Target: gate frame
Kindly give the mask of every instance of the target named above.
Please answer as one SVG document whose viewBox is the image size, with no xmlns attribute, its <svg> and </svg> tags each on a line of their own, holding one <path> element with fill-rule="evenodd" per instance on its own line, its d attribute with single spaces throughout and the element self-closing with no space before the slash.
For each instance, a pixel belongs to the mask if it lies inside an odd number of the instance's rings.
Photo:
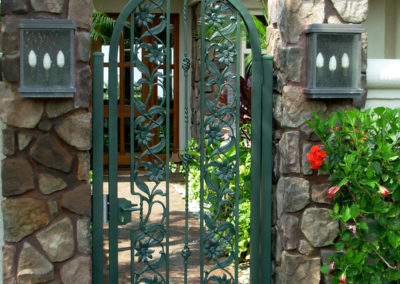
<svg viewBox="0 0 400 284">
<path fill-rule="evenodd" d="M 252 132 L 251 167 L 252 171 L 251 182 L 251 249 L 250 278 L 252 284 L 261 283 L 271 283 L 271 254 L 272 240 L 271 236 L 272 178 L 272 107 L 273 103 L 272 82 L 273 56 L 261 56 L 260 44 L 258 32 L 251 16 L 241 1 L 237 0 L 227 0 L 238 12 L 245 24 L 250 40 L 253 59 L 252 82 Z M 103 70 L 104 54 L 96 51 L 93 55 L 93 207 L 93 233 L 92 252 L 93 260 L 92 265 L 93 283 L 103 283 L 103 165 L 103 153 L 104 149 L 103 138 L 104 121 L 103 94 Z M 114 46 L 119 43 L 119 37 L 126 21 L 130 15 L 143 0 L 130 0 L 120 13 L 112 34 L 109 58 L 109 128 L 117 128 L 117 120 L 111 118 L 117 115 L 116 110 L 117 72 L 110 72 L 117 69 L 117 50 Z M 109 137 L 109 188 L 110 200 L 117 200 L 118 167 L 117 156 L 117 135 Z M 118 202 L 110 202 L 110 223 L 118 224 Z M 110 246 L 117 243 L 118 231 L 117 226 L 110 227 Z M 118 275 L 118 262 L 115 267 L 110 265 L 110 275 Z M 204 37 L 202 37 L 201 53 L 205 53 Z M 201 62 L 201 71 L 204 78 L 204 62 Z M 202 9 L 202 15 L 204 15 L 204 1 L 201 1 Z M 166 0 L 168 10 L 171 0 Z M 200 93 L 204 94 L 204 85 Z M 166 164 L 168 168 L 168 150 Z M 202 29 L 205 27 L 202 20 Z M 169 29 L 167 24 L 167 35 Z"/>
</svg>

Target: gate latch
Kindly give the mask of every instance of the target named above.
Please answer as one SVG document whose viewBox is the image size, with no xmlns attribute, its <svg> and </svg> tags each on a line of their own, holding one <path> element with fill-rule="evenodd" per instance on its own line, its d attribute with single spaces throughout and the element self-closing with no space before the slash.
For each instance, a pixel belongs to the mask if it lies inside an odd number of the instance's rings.
<svg viewBox="0 0 400 284">
<path fill-rule="evenodd" d="M 135 204 L 132 203 L 128 200 L 124 198 L 118 198 L 119 214 L 119 225 L 124 225 L 132 221 L 131 212 L 141 210 L 138 208 L 133 208 L 139 205 Z"/>
</svg>

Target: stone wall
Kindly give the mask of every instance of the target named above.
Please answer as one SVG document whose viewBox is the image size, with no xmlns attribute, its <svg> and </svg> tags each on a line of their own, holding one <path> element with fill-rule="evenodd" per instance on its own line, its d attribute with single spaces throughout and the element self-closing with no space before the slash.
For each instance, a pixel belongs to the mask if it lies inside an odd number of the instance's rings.
<svg viewBox="0 0 400 284">
<path fill-rule="evenodd" d="M 305 121 L 312 117 L 312 112 L 323 113 L 353 105 L 358 106 L 363 105 L 363 98 L 356 100 L 308 100 L 302 92 L 306 84 L 305 70 L 306 39 L 304 33 L 305 25 L 313 23 L 341 23 L 346 24 L 363 22 L 367 18 L 368 0 L 267 0 L 270 24 L 267 29 L 268 45 L 268 54 L 274 55 L 275 74 L 276 82 L 274 89 L 274 145 L 276 151 L 274 173 L 274 226 L 275 240 L 273 254 L 275 270 L 274 277 L 275 283 L 288 283 L 307 284 L 330 283 L 328 277 L 319 273 L 320 266 L 329 262 L 329 256 L 335 249 L 328 243 L 337 237 L 338 222 L 331 220 L 329 213 L 332 207 L 332 201 L 327 199 L 325 191 L 329 186 L 328 177 L 322 173 L 311 169 L 306 156 L 312 145 L 321 143 Z M 366 55 L 366 37 L 364 34 L 362 81 L 365 87 Z"/>
<path fill-rule="evenodd" d="M 89 181 L 91 138 L 91 114 L 90 110 L 91 86 L 91 70 L 89 65 L 91 16 L 93 8 L 92 0 L 2 0 L 2 22 L 3 80 L 0 84 L 0 118 L 6 125 L 3 134 L 2 144 L 5 157 L 2 163 L 2 194 L 5 198 L 1 205 L 4 218 L 4 238 L 6 243 L 3 249 L 3 273 L 4 283 L 91 283 L 91 237 L 90 230 L 91 198 L 91 188 Z M 76 26 L 75 41 L 76 67 L 75 74 L 77 91 L 73 99 L 31 99 L 21 98 L 17 90 L 19 85 L 19 38 L 18 23 L 21 18 L 71 18 Z"/>
</svg>

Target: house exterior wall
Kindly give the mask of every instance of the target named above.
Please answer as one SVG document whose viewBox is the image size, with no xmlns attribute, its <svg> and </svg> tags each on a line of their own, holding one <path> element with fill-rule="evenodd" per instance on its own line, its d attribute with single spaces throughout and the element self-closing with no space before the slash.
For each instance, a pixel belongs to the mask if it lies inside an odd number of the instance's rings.
<svg viewBox="0 0 400 284">
<path fill-rule="evenodd" d="M 91 189 L 89 182 L 91 135 L 91 113 L 89 108 L 91 95 L 91 73 L 89 65 L 90 35 L 91 19 L 93 8 L 92 0 L 49 0 L 45 1 L 27 0 L 2 0 L 2 25 L 1 29 L 3 54 L 2 62 L 4 67 L 2 71 L 3 79 L 0 83 L 0 117 L 5 126 L 2 132 L 2 151 L 5 157 L 1 164 L 3 201 L 2 208 L 4 225 L 3 272 L 4 283 L 91 283 L 90 203 Z M 75 74 L 77 91 L 73 99 L 34 99 L 22 98 L 17 90 L 19 86 L 19 20 L 25 18 L 71 18 L 76 25 L 75 40 Z"/>
<path fill-rule="evenodd" d="M 400 107 L 400 2 L 395 0 L 369 0 L 370 10 L 369 8 L 368 17 L 364 24 L 368 34 L 368 67 L 367 72 L 368 92 L 366 100 L 365 108 L 373 108 L 381 106 L 389 107 L 393 108 Z"/>
<path fill-rule="evenodd" d="M 362 106 L 364 100 L 337 99 L 313 100 L 307 99 L 303 93 L 306 83 L 306 63 L 305 59 L 306 49 L 305 25 L 313 23 L 340 23 L 347 24 L 364 22 L 367 17 L 368 7 L 368 0 L 267 0 L 270 24 L 267 29 L 268 47 L 267 53 L 273 55 L 276 81 L 274 88 L 274 145 L 275 149 L 274 170 L 274 193 L 273 220 L 274 242 L 273 246 L 274 278 L 275 283 L 288 283 L 307 284 L 330 283 L 329 276 L 320 274 L 321 265 L 327 264 L 334 249 L 328 242 L 336 238 L 339 224 L 331 219 L 329 213 L 332 208 L 332 201 L 328 199 L 325 192 L 329 185 L 328 176 L 310 168 L 306 154 L 313 145 L 321 143 L 306 122 L 312 116 L 312 112 L 323 113 L 353 105 Z M 362 76 L 363 87 L 365 85 L 366 57 L 366 35 L 363 35 Z"/>
</svg>

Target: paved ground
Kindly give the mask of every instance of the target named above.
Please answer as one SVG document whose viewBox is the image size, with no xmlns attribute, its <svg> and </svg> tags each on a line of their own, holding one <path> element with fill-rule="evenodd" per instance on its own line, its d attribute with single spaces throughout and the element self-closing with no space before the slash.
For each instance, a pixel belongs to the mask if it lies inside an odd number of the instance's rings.
<svg viewBox="0 0 400 284">
<path fill-rule="evenodd" d="M 175 184 L 170 184 L 170 245 L 169 249 L 170 253 L 170 284 L 176 284 L 183 283 L 184 275 L 184 264 L 181 252 L 184 244 L 185 230 L 185 203 L 180 194 L 175 188 L 182 188 L 183 185 Z M 129 229 L 136 225 L 139 219 L 139 212 L 133 212 L 132 217 L 132 223 L 120 227 L 119 232 L 119 283 L 131 283 L 130 270 L 130 244 Z M 200 267 L 199 238 L 200 240 L 199 220 L 194 214 L 189 213 L 189 245 L 191 250 L 191 254 L 188 264 L 188 283 L 200 283 Z M 134 203 L 139 203 L 137 199 L 133 198 L 130 193 L 129 182 L 119 182 L 119 197 L 123 197 Z M 150 221 L 157 222 L 161 217 L 163 211 L 160 206 L 154 208 Z M 107 225 L 105 225 L 104 236 L 105 242 L 106 264 L 107 266 L 108 258 Z M 158 271 L 165 276 L 165 269 L 160 268 Z M 139 272 L 141 267 L 137 264 L 134 271 Z M 108 283 L 108 275 L 105 273 L 105 283 Z M 153 254 L 155 258 L 159 249 L 154 248 L 156 250 Z M 107 183 L 104 183 L 105 192 L 107 192 Z M 161 184 L 160 188 L 165 189 L 165 184 Z M 247 281 L 240 281 L 241 284 Z"/>
</svg>

